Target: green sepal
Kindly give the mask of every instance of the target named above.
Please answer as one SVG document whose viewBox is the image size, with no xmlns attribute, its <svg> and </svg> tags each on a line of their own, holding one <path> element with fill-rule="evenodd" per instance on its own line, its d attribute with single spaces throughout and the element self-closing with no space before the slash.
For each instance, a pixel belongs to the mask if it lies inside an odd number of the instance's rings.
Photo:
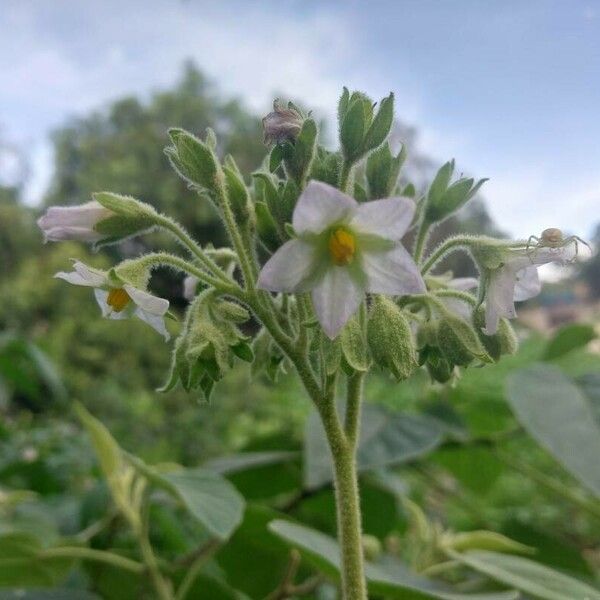
<svg viewBox="0 0 600 600">
<path fill-rule="evenodd" d="M 394 157 L 390 150 L 389 144 L 385 144 L 369 155 L 366 165 L 366 175 L 368 186 L 369 198 L 374 199 L 390 197 L 394 192 L 396 188 L 401 167 L 405 161 L 407 155 L 406 146 L 403 146 L 401 151 Z"/>
<path fill-rule="evenodd" d="M 389 93 L 391 94 L 380 102 L 379 109 L 375 115 L 369 128 L 366 133 L 363 145 L 363 152 L 367 152 L 378 147 L 387 139 L 393 122 L 394 112 L 394 93 Z"/>
<path fill-rule="evenodd" d="M 235 217 L 238 223 L 246 223 L 251 216 L 252 210 L 249 193 L 242 176 L 233 158 L 228 155 L 225 160 L 225 164 L 223 169 L 228 197 Z"/>
<path fill-rule="evenodd" d="M 367 351 L 367 344 L 364 333 L 358 318 L 355 316 L 348 321 L 339 336 L 341 349 L 344 359 L 351 368 L 356 371 L 366 372 L 369 368 L 370 364 Z"/>
<path fill-rule="evenodd" d="M 335 374 L 339 370 L 342 353 L 341 345 L 339 337 L 332 340 L 330 339 L 321 331 L 319 337 L 324 363 L 326 375 L 330 376 Z"/>
<path fill-rule="evenodd" d="M 361 156 L 365 131 L 368 125 L 364 102 L 362 98 L 359 97 L 351 102 L 342 122 L 340 132 L 340 140 L 344 156 L 347 162 L 353 162 Z"/>
<path fill-rule="evenodd" d="M 349 103 L 350 95 L 348 88 L 344 86 L 343 91 L 338 103 L 337 118 L 338 116 L 338 127 L 341 129 L 342 124 L 347 112 Z"/>
<path fill-rule="evenodd" d="M 307 118 L 303 123 L 301 130 L 294 142 L 282 145 L 283 158 L 286 172 L 299 186 L 303 185 L 310 170 L 315 153 L 318 131 L 316 123 L 312 118 Z"/>
<path fill-rule="evenodd" d="M 493 360 L 497 362 L 503 355 L 516 353 L 518 346 L 518 339 L 512 326 L 508 320 L 502 317 L 499 321 L 497 333 L 493 335 L 488 335 L 483 332 L 485 325 L 485 310 L 483 306 L 479 306 L 473 313 L 473 325 L 484 347 Z"/>
<path fill-rule="evenodd" d="M 342 157 L 338 152 L 331 152 L 320 146 L 318 146 L 315 158 L 313 160 L 310 178 L 327 183 L 333 186 L 337 186 L 339 177 Z"/>
<path fill-rule="evenodd" d="M 463 319 L 454 315 L 447 310 L 440 318 L 437 329 L 437 342 L 440 349 L 451 365 L 467 366 L 476 358 L 484 362 L 492 362 L 492 360 L 485 350 L 477 334 L 472 326 Z"/>
<path fill-rule="evenodd" d="M 264 245 L 266 249 L 272 252 L 278 249 L 281 244 L 281 240 L 278 231 L 277 225 L 272 216 L 265 202 L 255 202 L 256 224 L 257 233 L 260 240 Z"/>
</svg>

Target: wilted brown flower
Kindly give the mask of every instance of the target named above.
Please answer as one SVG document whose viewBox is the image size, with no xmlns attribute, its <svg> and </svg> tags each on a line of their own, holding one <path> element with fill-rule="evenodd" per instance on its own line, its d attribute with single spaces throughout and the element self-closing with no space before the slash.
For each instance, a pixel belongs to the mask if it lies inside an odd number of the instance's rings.
<svg viewBox="0 0 600 600">
<path fill-rule="evenodd" d="M 262 120 L 264 132 L 264 142 L 269 145 L 274 143 L 277 144 L 290 140 L 296 139 L 302 127 L 303 121 L 302 115 L 295 108 L 283 108 L 277 99 L 273 104 L 273 111 L 266 115 Z"/>
</svg>

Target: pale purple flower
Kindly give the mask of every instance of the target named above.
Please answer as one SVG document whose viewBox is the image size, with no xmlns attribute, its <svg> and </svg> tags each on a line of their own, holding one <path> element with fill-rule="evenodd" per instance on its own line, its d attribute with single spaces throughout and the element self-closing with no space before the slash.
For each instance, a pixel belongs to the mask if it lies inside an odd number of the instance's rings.
<svg viewBox="0 0 600 600">
<path fill-rule="evenodd" d="M 92 201 L 78 206 L 53 206 L 47 209 L 46 213 L 39 218 L 37 223 L 44 235 L 44 241 L 53 241 L 76 240 L 88 242 L 95 242 L 105 237 L 94 229 L 96 224 L 114 215 L 112 211 L 106 208 L 96 201 Z"/>
<path fill-rule="evenodd" d="M 101 309 L 103 317 L 118 320 L 130 318 L 135 316 L 144 321 L 164 337 L 167 342 L 170 336 L 165 327 L 164 316 L 167 312 L 169 307 L 169 302 L 165 299 L 157 297 L 128 283 L 118 283 L 109 278 L 107 273 L 90 267 L 79 261 L 74 261 L 72 272 L 59 272 L 54 276 L 72 284 L 94 288 L 95 298 Z"/>
<path fill-rule="evenodd" d="M 541 290 L 541 284 L 538 273 L 537 266 L 552 262 L 563 264 L 567 263 L 571 258 L 571 252 L 568 246 L 556 248 L 543 247 L 531 249 L 515 249 L 507 250 L 502 266 L 489 272 L 485 294 L 486 301 L 485 314 L 486 325 L 484 331 L 488 336 L 496 333 L 499 321 L 503 317 L 511 319 L 516 317 L 514 302 L 527 300 L 537 295 Z"/>
<path fill-rule="evenodd" d="M 402 295 L 425 292 L 426 288 L 418 268 L 399 241 L 412 222 L 415 206 L 413 200 L 398 197 L 372 201 L 360 204 L 334 187 L 318 181 L 311 181 L 300 197 L 294 210 L 292 224 L 297 237 L 285 243 L 264 266 L 259 276 L 258 285 L 261 289 L 289 293 L 311 292 L 313 305 L 319 322 L 328 336 L 333 339 L 359 307 L 367 292 L 391 295 Z"/>
</svg>

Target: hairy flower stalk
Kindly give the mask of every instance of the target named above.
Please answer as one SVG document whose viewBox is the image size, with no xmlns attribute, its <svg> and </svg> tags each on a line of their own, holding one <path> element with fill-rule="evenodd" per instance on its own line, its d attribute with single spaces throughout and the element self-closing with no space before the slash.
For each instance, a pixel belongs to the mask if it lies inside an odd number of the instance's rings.
<svg viewBox="0 0 600 600">
<path fill-rule="evenodd" d="M 272 145 L 268 172 L 257 173 L 250 187 L 230 156 L 222 163 L 216 154 L 217 142 L 211 130 L 201 139 L 181 129 L 170 130 L 172 144 L 165 152 L 178 174 L 217 210 L 230 241 L 230 248 L 203 248 L 180 224 L 136 199 L 111 193 L 96 194 L 94 201 L 77 207 L 52 207 L 37 221 L 47 241 L 74 239 L 97 244 L 113 243 L 158 227 L 170 233 L 190 255 L 186 258 L 162 252 L 144 254 L 103 272 L 76 261 L 72 272 L 60 272 L 55 276 L 73 284 L 92 288 L 103 316 L 116 321 L 135 316 L 169 339 L 164 320 L 170 302 L 147 291 L 150 271 L 162 265 L 184 274 L 183 297 L 190 302 L 175 342 L 165 392 L 177 385 L 208 400 L 215 386 L 238 360 L 253 362 L 257 372 L 266 371 L 272 376 L 291 363 L 321 419 L 331 454 L 337 515 L 343 600 L 367 600 L 367 587 L 362 544 L 357 453 L 360 447 L 361 406 L 365 379 L 371 369 L 379 369 L 401 383 L 421 367 L 440 385 L 451 381 L 472 365 L 481 366 L 515 350 L 516 338 L 507 319 L 515 316 L 514 303 L 539 293 L 537 266 L 550 262 L 563 263 L 571 259 L 571 247 L 583 241 L 551 229 L 525 243 L 462 235 L 449 238 L 427 253 L 428 231 L 466 204 L 485 182 L 461 177 L 451 184 L 455 162 L 446 163 L 437 173 L 417 213 L 414 201 L 402 195 L 409 186 L 399 187 L 399 173 L 405 154 L 394 157 L 386 141 L 393 122 L 393 93 L 381 101 L 377 110 L 368 96 L 345 89 L 339 102 L 340 152 L 333 152 L 319 145 L 317 124 L 290 104 L 286 109 L 277 103 L 263 121 L 266 142 Z M 466 251 L 478 264 L 480 280 L 430 274 L 442 259 L 454 251 Z M 151 574 L 157 597 L 174 598 L 146 537 L 141 545 L 144 568 Z M 412 258 L 401 241 L 412 225 L 417 225 L 417 240 Z M 183 597 L 197 573 L 191 567 L 176 597 Z M 339 411 L 338 385 L 343 378 L 346 384 L 344 417 Z M 354 170 L 357 162 L 367 159 L 366 175 Z M 242 325 L 252 317 L 256 320 L 250 328 Z M 468 291 L 478 286 L 479 298 Z"/>
</svg>

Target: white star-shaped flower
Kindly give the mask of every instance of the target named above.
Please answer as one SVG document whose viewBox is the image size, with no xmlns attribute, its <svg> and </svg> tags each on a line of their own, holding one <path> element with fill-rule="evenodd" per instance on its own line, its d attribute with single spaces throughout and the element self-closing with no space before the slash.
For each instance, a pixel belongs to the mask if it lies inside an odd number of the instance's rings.
<svg viewBox="0 0 600 600">
<path fill-rule="evenodd" d="M 104 317 L 112 319 L 125 319 L 135 316 L 148 324 L 159 333 L 168 341 L 170 336 L 165 327 L 164 316 L 167 312 L 169 307 L 169 302 L 165 299 L 157 297 L 126 282 L 116 285 L 105 272 L 90 267 L 76 260 L 73 265 L 74 271 L 56 273 L 55 277 L 62 279 L 72 284 L 94 288 L 95 297 L 102 311 Z"/>
<path fill-rule="evenodd" d="M 311 292 L 315 311 L 322 328 L 330 338 L 334 338 L 360 306 L 366 292 L 390 295 L 402 295 L 425 292 L 426 288 L 418 268 L 409 254 L 399 241 L 410 225 L 415 211 L 413 200 L 398 197 L 372 201 L 361 204 L 332 186 L 312 180 L 298 200 L 293 215 L 292 224 L 297 237 L 285 243 L 264 266 L 259 277 L 258 286 L 266 290 L 290 293 Z"/>
<path fill-rule="evenodd" d="M 538 273 L 537 266 L 552 262 L 564 264 L 571 259 L 571 249 L 567 246 L 557 248 L 513 249 L 506 251 L 505 258 L 502 266 L 489 272 L 485 296 L 486 300 L 485 315 L 486 326 L 484 331 L 488 336 L 496 333 L 500 317 L 505 317 L 511 319 L 516 317 L 514 302 L 527 300 L 537 295 L 541 290 L 541 284 Z"/>
</svg>

